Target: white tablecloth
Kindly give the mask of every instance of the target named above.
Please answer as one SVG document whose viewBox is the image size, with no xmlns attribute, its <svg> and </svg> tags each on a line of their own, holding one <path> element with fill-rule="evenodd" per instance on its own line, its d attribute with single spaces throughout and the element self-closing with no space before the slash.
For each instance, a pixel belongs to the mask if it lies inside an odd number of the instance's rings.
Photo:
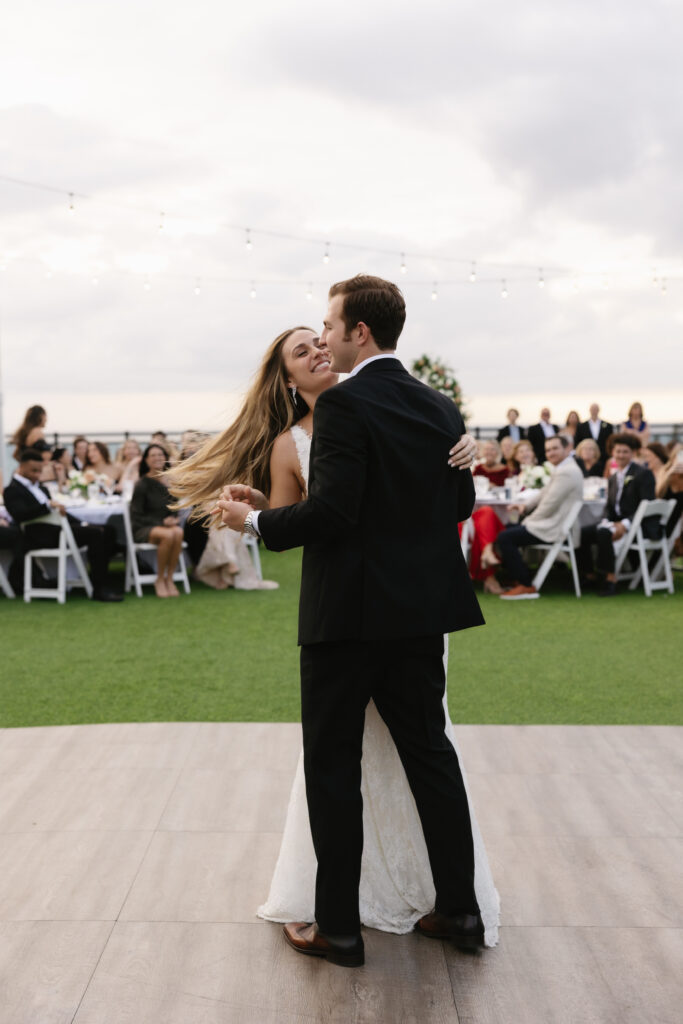
<svg viewBox="0 0 683 1024">
<path fill-rule="evenodd" d="M 522 502 L 522 494 L 510 500 L 491 494 L 477 495 L 475 502 L 475 509 L 487 505 L 492 507 L 501 521 L 505 523 L 509 522 L 511 515 L 508 511 L 508 506 L 513 503 Z M 606 499 L 592 499 L 584 501 L 579 517 L 580 526 L 586 526 L 594 524 L 601 520 Z"/>
<path fill-rule="evenodd" d="M 95 525 L 104 525 L 111 515 L 123 514 L 124 504 L 122 500 L 118 500 L 108 503 L 90 500 L 83 504 L 72 504 L 66 503 L 67 512 L 85 523 L 89 523 Z"/>
</svg>

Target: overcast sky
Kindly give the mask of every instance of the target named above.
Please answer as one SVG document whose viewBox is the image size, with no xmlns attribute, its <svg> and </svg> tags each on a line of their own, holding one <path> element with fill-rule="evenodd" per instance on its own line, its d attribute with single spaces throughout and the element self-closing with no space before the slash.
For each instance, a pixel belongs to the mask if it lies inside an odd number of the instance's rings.
<svg viewBox="0 0 683 1024">
<path fill-rule="evenodd" d="M 649 421 L 680 420 L 683 312 L 683 139 L 682 90 L 683 14 L 675 0 L 473 2 L 404 4 L 353 0 L 329 7 L 302 0 L 279 2 L 55 2 L 36 0 L 4 11 L 0 36 L 0 175 L 55 187 L 54 193 L 0 181 L 0 311 L 6 430 L 36 401 L 47 406 L 52 430 L 217 428 L 229 416 L 270 340 L 288 325 L 322 323 L 329 283 L 363 270 L 397 280 L 407 296 L 408 317 L 399 352 L 407 363 L 424 352 L 440 356 L 455 368 L 475 423 L 498 423 L 511 403 L 532 423 L 547 400 L 557 422 L 597 397 L 607 418 L 621 419 L 634 398 L 643 402 Z M 229 226 L 251 226 L 253 250 L 247 253 L 244 233 Z M 470 260 L 477 260 L 477 281 L 469 282 Z M 261 230 L 310 240 L 272 238 Z"/>
</svg>

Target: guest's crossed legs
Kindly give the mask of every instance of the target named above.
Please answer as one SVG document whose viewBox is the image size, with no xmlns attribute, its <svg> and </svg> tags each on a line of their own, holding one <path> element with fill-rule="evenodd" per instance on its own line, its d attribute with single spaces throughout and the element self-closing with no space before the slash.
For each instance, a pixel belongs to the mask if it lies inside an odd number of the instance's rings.
<svg viewBox="0 0 683 1024">
<path fill-rule="evenodd" d="M 443 636 L 403 640 L 331 643 L 301 647 L 302 715 L 307 794 L 313 841 L 318 861 L 316 888 L 316 920 L 323 934 L 356 934 L 360 928 L 358 895 L 363 838 L 360 781 L 365 708 L 372 697 L 395 742 L 420 815 L 436 891 L 436 910 L 446 915 L 479 912 L 474 891 L 474 853 L 468 802 L 457 756 L 445 734 Z"/>
</svg>

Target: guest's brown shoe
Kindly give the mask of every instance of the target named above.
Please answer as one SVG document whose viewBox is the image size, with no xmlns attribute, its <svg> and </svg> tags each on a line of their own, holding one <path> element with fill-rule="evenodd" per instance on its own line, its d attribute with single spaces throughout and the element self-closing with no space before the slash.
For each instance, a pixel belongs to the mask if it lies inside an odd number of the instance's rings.
<svg viewBox="0 0 683 1024">
<path fill-rule="evenodd" d="M 480 914 L 462 914 L 448 917 L 437 912 L 433 912 L 419 919 L 415 926 L 415 930 L 430 938 L 451 940 L 458 948 L 475 949 L 484 945 L 484 926 Z"/>
<path fill-rule="evenodd" d="M 286 941 L 298 952 L 303 954 L 322 957 L 334 964 L 347 967 L 356 967 L 364 965 L 364 945 L 361 935 L 335 936 L 326 936 L 321 934 L 316 923 L 295 922 L 284 925 L 283 931 Z"/>
</svg>

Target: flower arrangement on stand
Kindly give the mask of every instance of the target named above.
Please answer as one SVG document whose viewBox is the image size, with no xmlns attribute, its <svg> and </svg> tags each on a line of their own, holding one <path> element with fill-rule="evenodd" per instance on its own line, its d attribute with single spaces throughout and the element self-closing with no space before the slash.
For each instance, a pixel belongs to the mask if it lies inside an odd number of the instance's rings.
<svg viewBox="0 0 683 1024">
<path fill-rule="evenodd" d="M 440 360 L 431 358 L 427 355 L 423 355 L 412 363 L 411 372 L 416 377 L 453 401 L 459 406 L 463 418 L 467 423 L 469 416 L 464 407 L 464 401 L 461 389 L 452 369 Z"/>
</svg>

